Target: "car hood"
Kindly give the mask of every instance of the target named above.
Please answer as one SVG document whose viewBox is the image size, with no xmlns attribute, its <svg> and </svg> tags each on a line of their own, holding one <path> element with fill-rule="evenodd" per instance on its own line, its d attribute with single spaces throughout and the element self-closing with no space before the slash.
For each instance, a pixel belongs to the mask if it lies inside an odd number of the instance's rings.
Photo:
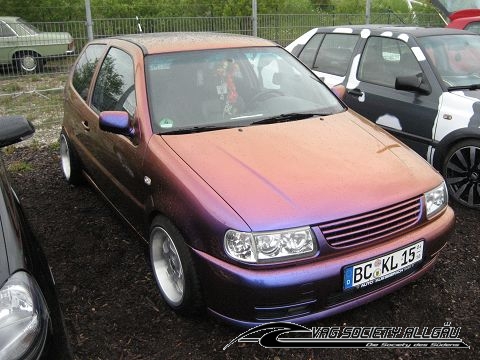
<svg viewBox="0 0 480 360">
<path fill-rule="evenodd" d="M 199 133 L 161 136 L 169 146 L 235 210 L 254 231 L 278 229 L 300 226 L 341 218 L 386 206 L 421 194 L 438 185 L 442 180 L 423 159 L 382 130 L 368 121 L 349 112 L 329 116 L 277 124 L 261 125 Z"/>
<path fill-rule="evenodd" d="M 476 101 L 480 101 L 480 90 L 454 90 L 456 91 L 452 91 L 451 93 L 457 96 L 464 97 L 469 99 L 474 102 Z"/>
</svg>

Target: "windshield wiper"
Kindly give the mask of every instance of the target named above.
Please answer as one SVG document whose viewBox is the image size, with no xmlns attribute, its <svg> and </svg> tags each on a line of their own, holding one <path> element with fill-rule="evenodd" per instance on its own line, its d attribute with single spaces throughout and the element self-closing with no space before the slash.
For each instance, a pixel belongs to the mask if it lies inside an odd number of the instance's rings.
<svg viewBox="0 0 480 360">
<path fill-rule="evenodd" d="M 161 132 L 160 135 L 167 135 L 180 134 L 195 133 L 225 129 L 232 128 L 228 126 L 206 125 L 208 126 L 192 126 L 194 127 L 181 128 L 169 131 Z"/>
<path fill-rule="evenodd" d="M 272 117 L 267 118 L 252 122 L 251 125 L 270 124 L 284 122 L 300 120 L 316 116 L 326 116 L 331 114 L 315 113 L 288 113 L 286 114 L 282 114 Z"/>
<path fill-rule="evenodd" d="M 451 86 L 447 89 L 448 91 L 463 90 L 475 90 L 480 89 L 480 84 L 472 84 L 468 85 L 452 86 Z"/>
</svg>

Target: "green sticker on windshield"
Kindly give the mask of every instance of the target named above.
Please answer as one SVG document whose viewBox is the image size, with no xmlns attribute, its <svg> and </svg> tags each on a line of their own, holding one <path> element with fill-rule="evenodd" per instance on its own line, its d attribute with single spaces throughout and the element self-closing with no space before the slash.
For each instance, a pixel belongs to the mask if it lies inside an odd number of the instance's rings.
<svg viewBox="0 0 480 360">
<path fill-rule="evenodd" d="M 173 126 L 173 121 L 171 119 L 167 118 L 162 118 L 160 121 L 160 127 L 163 128 L 172 128 Z"/>
</svg>

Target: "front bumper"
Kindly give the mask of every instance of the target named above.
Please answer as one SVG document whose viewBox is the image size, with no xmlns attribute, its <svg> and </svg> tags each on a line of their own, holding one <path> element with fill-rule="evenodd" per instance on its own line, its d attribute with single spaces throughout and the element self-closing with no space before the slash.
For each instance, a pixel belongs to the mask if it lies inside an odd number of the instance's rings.
<svg viewBox="0 0 480 360">
<path fill-rule="evenodd" d="M 202 284 L 206 303 L 210 312 L 229 323 L 244 327 L 252 327 L 263 323 L 277 321 L 292 321 L 296 323 L 306 323 L 336 314 L 361 305 L 381 297 L 417 279 L 434 266 L 439 252 L 445 244 L 449 233 L 453 227 L 455 219 L 453 211 L 448 207 L 444 213 L 432 221 L 407 233 L 383 242 L 371 244 L 362 247 L 339 251 L 313 262 L 277 268 L 263 269 L 259 267 L 255 269 L 241 267 L 218 259 L 198 250 L 192 249 L 197 268 Z M 343 291 L 343 270 L 345 266 L 383 255 L 411 244 L 419 240 L 424 240 L 424 258 L 418 266 L 399 275 L 360 290 Z"/>
</svg>

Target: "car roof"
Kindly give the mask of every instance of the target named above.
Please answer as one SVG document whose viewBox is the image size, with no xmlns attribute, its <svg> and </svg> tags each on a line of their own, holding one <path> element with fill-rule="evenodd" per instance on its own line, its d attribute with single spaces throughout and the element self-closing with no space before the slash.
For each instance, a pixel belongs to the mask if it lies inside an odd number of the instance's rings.
<svg viewBox="0 0 480 360">
<path fill-rule="evenodd" d="M 432 36 L 437 35 L 445 35 L 464 34 L 468 33 L 462 30 L 448 28 L 444 28 L 408 26 L 383 25 L 379 24 L 373 25 L 351 25 L 339 26 L 321 27 L 317 28 L 317 32 L 334 32 L 359 34 L 364 30 L 370 30 L 373 35 L 379 35 L 387 31 L 391 31 L 394 35 L 407 34 L 416 37 Z"/>
<path fill-rule="evenodd" d="M 268 40 L 250 36 L 223 33 L 203 32 L 165 32 L 163 33 L 148 33 L 125 35 L 108 38 L 100 39 L 94 42 L 106 42 L 124 41 L 136 44 L 141 48 L 145 54 L 150 54 L 170 52 L 211 49 L 250 47 L 280 46 L 275 43 Z"/>
<path fill-rule="evenodd" d="M 3 21 L 7 23 L 12 22 L 17 22 L 19 18 L 20 17 L 8 16 L 0 16 L 0 21 Z"/>
</svg>

